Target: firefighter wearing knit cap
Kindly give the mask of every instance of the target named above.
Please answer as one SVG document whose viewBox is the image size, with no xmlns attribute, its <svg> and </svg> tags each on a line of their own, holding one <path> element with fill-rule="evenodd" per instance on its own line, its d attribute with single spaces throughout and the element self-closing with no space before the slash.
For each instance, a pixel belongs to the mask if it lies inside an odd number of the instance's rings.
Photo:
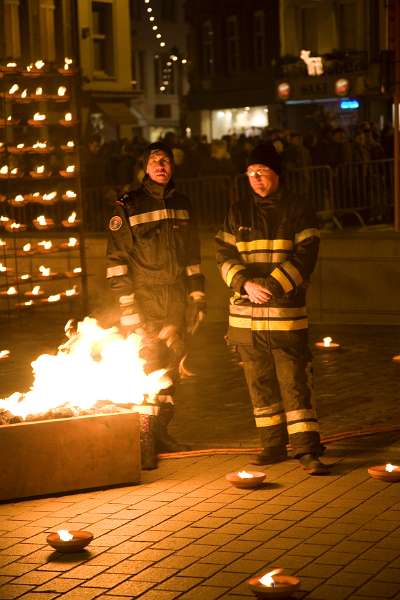
<svg viewBox="0 0 400 600">
<path fill-rule="evenodd" d="M 169 368 L 168 373 L 174 382 L 178 379 L 178 364 L 184 353 L 185 336 L 205 315 L 204 279 L 200 267 L 200 247 L 198 234 L 189 199 L 176 191 L 173 182 L 174 159 L 171 149 L 161 141 L 149 145 L 144 154 L 145 177 L 139 188 L 125 194 L 117 201 L 114 214 L 109 221 L 109 238 L 107 254 L 107 277 L 120 308 L 120 327 L 127 333 L 135 331 L 141 334 L 145 340 L 143 354 L 148 372 L 162 368 Z M 167 427 L 174 413 L 174 396 L 172 387 L 158 393 L 159 404 L 157 446 L 159 452 L 174 452 L 185 448 L 169 435 Z"/>
<path fill-rule="evenodd" d="M 217 262 L 223 279 L 233 293 L 230 299 L 228 341 L 238 349 L 253 406 L 255 423 L 261 438 L 262 452 L 255 457 L 254 464 L 264 465 L 287 460 L 286 444 L 288 440 L 294 456 L 298 458 L 304 469 L 311 474 L 325 474 L 328 468 L 319 459 L 323 448 L 320 443 L 319 424 L 312 399 L 311 378 L 311 355 L 308 345 L 308 324 L 306 308 L 306 290 L 317 259 L 319 243 L 319 232 L 315 215 L 310 205 L 295 197 L 280 184 L 282 172 L 281 160 L 272 143 L 263 143 L 255 147 L 249 156 L 247 172 L 248 192 L 230 207 L 223 226 L 217 236 Z"/>
</svg>

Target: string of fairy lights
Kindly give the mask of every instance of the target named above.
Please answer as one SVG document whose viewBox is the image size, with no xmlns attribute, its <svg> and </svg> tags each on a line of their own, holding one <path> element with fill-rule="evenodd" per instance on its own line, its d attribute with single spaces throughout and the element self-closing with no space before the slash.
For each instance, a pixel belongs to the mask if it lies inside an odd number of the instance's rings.
<svg viewBox="0 0 400 600">
<path fill-rule="evenodd" d="M 177 53 L 175 53 L 175 49 L 171 49 L 170 53 L 160 54 L 156 53 L 154 58 L 163 61 L 159 89 L 160 93 L 169 93 L 171 88 L 172 79 L 173 75 L 174 63 L 180 62 L 182 65 L 186 65 L 188 61 L 186 57 L 179 57 Z M 160 31 L 160 28 L 157 22 L 150 0 L 144 0 L 144 5 L 146 9 L 146 15 L 157 43 L 162 52 L 167 46 L 167 41 Z"/>
</svg>

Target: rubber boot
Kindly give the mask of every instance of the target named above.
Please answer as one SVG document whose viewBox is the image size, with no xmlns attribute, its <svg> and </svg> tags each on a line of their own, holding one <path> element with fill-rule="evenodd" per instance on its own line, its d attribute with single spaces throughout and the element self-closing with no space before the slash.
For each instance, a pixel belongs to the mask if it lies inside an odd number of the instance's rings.
<svg viewBox="0 0 400 600">
<path fill-rule="evenodd" d="M 282 425 L 281 427 L 258 428 L 259 433 L 263 450 L 252 459 L 250 464 L 263 465 L 273 464 L 285 461 L 288 458 L 286 446 L 287 436 L 286 428 Z"/>
<path fill-rule="evenodd" d="M 157 417 L 156 438 L 156 448 L 159 453 L 170 453 L 190 450 L 189 446 L 180 443 L 173 438 L 168 432 L 168 426 L 173 417 L 176 409 L 172 403 L 161 403 L 159 406 L 159 412 Z"/>
</svg>

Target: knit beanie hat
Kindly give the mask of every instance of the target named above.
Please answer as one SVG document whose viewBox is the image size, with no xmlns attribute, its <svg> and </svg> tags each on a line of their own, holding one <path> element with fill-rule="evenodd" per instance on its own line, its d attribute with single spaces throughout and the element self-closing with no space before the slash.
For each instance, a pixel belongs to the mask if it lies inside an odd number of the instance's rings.
<svg viewBox="0 0 400 600">
<path fill-rule="evenodd" d="M 257 164 L 261 164 L 266 166 L 273 170 L 277 175 L 280 175 L 282 170 L 282 163 L 281 158 L 277 151 L 272 143 L 261 143 L 253 148 L 249 156 L 247 161 L 248 165 Z"/>
<path fill-rule="evenodd" d="M 174 158 L 172 150 L 168 145 L 161 141 L 157 141 L 149 145 L 145 150 L 143 154 L 143 166 L 145 173 L 147 170 L 147 164 L 151 153 L 158 151 L 163 151 L 167 155 L 171 162 L 173 169 L 175 165 Z"/>
</svg>

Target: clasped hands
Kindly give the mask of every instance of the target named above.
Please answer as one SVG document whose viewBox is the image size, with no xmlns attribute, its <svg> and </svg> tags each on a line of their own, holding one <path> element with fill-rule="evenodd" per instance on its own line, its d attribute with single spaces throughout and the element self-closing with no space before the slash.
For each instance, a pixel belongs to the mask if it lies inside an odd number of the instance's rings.
<svg viewBox="0 0 400 600">
<path fill-rule="evenodd" d="M 254 280 L 247 280 L 243 287 L 247 294 L 251 302 L 257 304 L 263 304 L 268 302 L 272 297 L 272 293 L 263 285 Z"/>
</svg>

